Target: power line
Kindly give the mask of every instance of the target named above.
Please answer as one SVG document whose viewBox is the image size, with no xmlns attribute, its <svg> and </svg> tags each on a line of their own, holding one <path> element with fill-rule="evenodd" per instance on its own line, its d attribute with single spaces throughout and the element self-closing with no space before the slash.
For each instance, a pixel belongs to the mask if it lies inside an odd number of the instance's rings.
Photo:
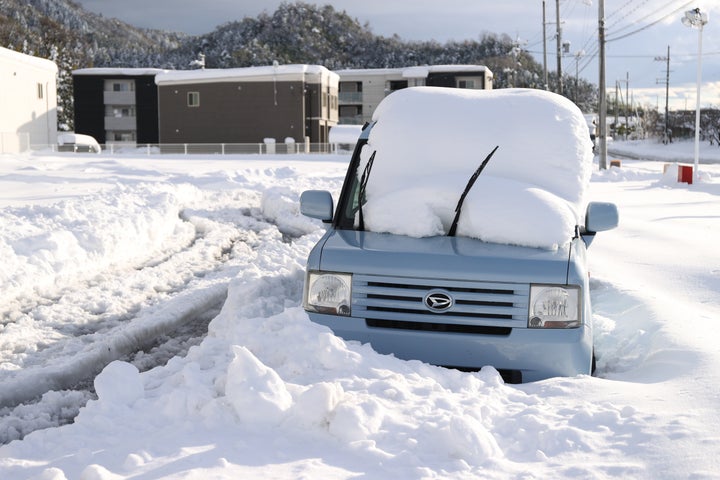
<svg viewBox="0 0 720 480">
<path fill-rule="evenodd" d="M 611 38 L 607 38 L 605 42 L 610 42 L 622 39 L 630 36 L 645 30 L 653 26 L 671 16 L 691 4 L 695 0 L 690 0 L 678 8 L 669 13 L 653 22 L 638 29 L 623 35 L 617 37 Z"/>
<path fill-rule="evenodd" d="M 616 41 L 639 33 L 661 22 L 691 4 L 695 0 L 689 0 L 679 7 L 655 20 L 650 23 L 630 32 L 614 37 L 606 38 L 606 42 Z M 585 42 L 582 49 L 587 52 L 583 56 L 582 66 L 577 68 L 580 73 L 591 65 L 594 60 L 597 56 L 600 48 L 596 45 L 591 48 L 587 47 L 595 40 L 594 36 L 589 36 Z M 630 0 L 622 6 L 610 14 L 606 19 L 616 16 L 622 12 L 626 12 L 623 18 L 626 18 L 636 12 L 650 0 L 642 0 L 640 3 L 633 5 L 635 0 Z M 672 0 L 662 7 L 632 23 L 618 29 L 613 33 L 617 34 L 649 18 L 673 4 L 675 0 Z M 608 58 L 623 58 L 623 56 L 612 55 Z M 618 24 L 619 20 L 612 24 L 614 25 Z M 708 53 L 708 55 L 714 55 L 717 53 Z M 644 58 L 640 54 L 637 58 Z M 648 55 L 648 57 L 654 57 L 654 55 Z"/>
<path fill-rule="evenodd" d="M 606 28 L 611 29 L 616 25 L 622 20 L 630 16 L 638 10 L 645 4 L 650 0 L 644 0 L 643 2 L 637 5 L 631 10 L 623 17 L 618 19 L 613 23 Z M 616 14 L 617 14 L 630 7 L 633 1 L 631 1 L 617 9 L 617 10 L 606 19 L 607 20 Z M 642 18 L 632 23 L 636 23 L 645 20 Z M 629 25 L 624 27 L 620 28 L 620 30 L 627 28 L 629 28 Z"/>
<path fill-rule="evenodd" d="M 608 21 L 621 12 L 626 9 L 631 7 L 635 0 L 630 0 L 626 2 L 626 3 L 616 10 L 607 15 L 606 16 L 605 20 Z M 647 1 L 649 0 L 643 0 L 643 4 L 648 2 Z M 635 11 L 638 7 L 632 10 Z"/>
</svg>

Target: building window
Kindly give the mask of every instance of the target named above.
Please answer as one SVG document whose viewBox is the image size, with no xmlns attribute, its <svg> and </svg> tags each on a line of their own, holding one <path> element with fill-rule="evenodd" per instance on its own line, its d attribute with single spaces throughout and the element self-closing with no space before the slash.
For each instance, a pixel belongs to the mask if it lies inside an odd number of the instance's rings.
<svg viewBox="0 0 720 480">
<path fill-rule="evenodd" d="M 187 97 L 187 106 L 190 107 L 199 107 L 200 103 L 200 96 L 199 92 L 188 92 Z"/>
<path fill-rule="evenodd" d="M 135 117 L 136 115 L 134 106 L 116 106 L 106 105 L 105 117 L 110 117 L 120 118 L 124 117 Z"/>
<path fill-rule="evenodd" d="M 408 81 L 406 80 L 401 81 L 397 80 L 391 80 L 390 82 L 389 80 L 389 85 L 390 91 L 394 91 L 408 87 Z"/>
<path fill-rule="evenodd" d="M 105 85 L 105 90 L 115 92 L 130 92 L 135 90 L 133 80 L 106 80 Z"/>
<path fill-rule="evenodd" d="M 43 99 L 44 97 L 43 87 L 42 83 L 37 83 L 37 91 L 38 99 Z"/>
<path fill-rule="evenodd" d="M 342 92 L 362 92 L 362 82 L 351 82 L 345 81 L 347 82 L 339 82 L 339 90 Z"/>
<path fill-rule="evenodd" d="M 136 132 L 128 131 L 106 131 L 106 142 L 136 142 Z"/>
<path fill-rule="evenodd" d="M 461 78 L 463 77 L 457 79 L 457 88 L 474 89 L 483 89 L 483 79 L 480 77 Z"/>
<path fill-rule="evenodd" d="M 348 124 L 361 125 L 364 123 L 363 112 L 362 106 L 350 105 L 344 106 L 339 106 L 338 117 L 338 124 Z"/>
</svg>

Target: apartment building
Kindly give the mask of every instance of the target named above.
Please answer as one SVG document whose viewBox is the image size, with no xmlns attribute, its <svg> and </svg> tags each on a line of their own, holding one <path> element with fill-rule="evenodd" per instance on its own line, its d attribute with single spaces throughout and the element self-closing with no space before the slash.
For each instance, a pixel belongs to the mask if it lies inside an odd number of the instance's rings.
<svg viewBox="0 0 720 480">
<path fill-rule="evenodd" d="M 319 65 L 276 65 L 226 69 L 171 70 L 151 69 L 99 68 L 81 69 L 73 72 L 76 132 L 93 136 L 102 144 L 207 144 L 262 143 L 270 139 L 282 143 L 289 142 L 328 143 L 330 127 L 339 124 L 361 125 L 371 120 L 374 110 L 383 98 L 396 90 L 413 86 L 438 86 L 459 88 L 492 89 L 493 74 L 487 67 L 475 65 L 443 65 L 385 69 L 357 69 L 332 72 Z"/>
<path fill-rule="evenodd" d="M 209 69 L 165 72 L 154 77 L 158 88 L 159 110 L 159 134 L 161 143 L 260 143 L 270 138 L 283 143 L 288 139 L 298 142 L 327 143 L 329 129 L 338 122 L 338 75 L 321 66 L 313 65 L 275 65 L 269 66 L 225 69 Z"/>
<path fill-rule="evenodd" d="M 93 136 L 100 144 L 117 144 L 126 145 L 158 143 L 158 101 L 155 77 L 165 70 L 149 68 L 87 68 L 73 71 L 74 105 L 75 132 Z"/>
<path fill-rule="evenodd" d="M 435 86 L 478 89 L 492 89 L 493 74 L 487 67 L 475 65 L 436 65 L 386 69 L 353 69 L 336 71 L 340 78 L 339 87 L 339 124 L 363 124 L 371 120 L 374 110 L 383 98 L 393 92 L 400 89 L 415 86 Z"/>
</svg>

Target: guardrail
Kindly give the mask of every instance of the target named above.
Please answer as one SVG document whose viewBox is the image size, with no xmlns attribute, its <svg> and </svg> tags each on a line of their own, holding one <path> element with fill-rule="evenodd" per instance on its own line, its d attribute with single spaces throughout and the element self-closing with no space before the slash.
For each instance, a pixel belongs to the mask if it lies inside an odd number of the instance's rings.
<svg viewBox="0 0 720 480">
<path fill-rule="evenodd" d="M 342 145 L 326 143 L 213 143 L 201 144 L 193 143 L 171 144 L 110 144 L 100 145 L 101 153 L 113 155 L 118 154 L 133 154 L 156 155 L 160 154 L 191 155 L 195 154 L 212 155 L 255 154 L 261 155 L 274 154 L 315 154 L 346 153 L 347 149 Z M 90 150 L 87 146 L 73 145 L 31 145 L 30 149 L 35 152 L 46 150 L 54 152 L 69 152 L 86 153 Z"/>
</svg>

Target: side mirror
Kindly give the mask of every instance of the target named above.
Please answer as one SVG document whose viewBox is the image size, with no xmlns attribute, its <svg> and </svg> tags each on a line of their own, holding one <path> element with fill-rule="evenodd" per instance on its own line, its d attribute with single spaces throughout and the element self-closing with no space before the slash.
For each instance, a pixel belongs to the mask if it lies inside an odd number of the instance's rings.
<svg viewBox="0 0 720 480">
<path fill-rule="evenodd" d="M 592 233 L 609 230 L 617 227 L 619 223 L 619 214 L 616 205 L 612 203 L 596 202 L 590 202 L 587 207 L 585 219 L 585 231 Z"/>
<path fill-rule="evenodd" d="M 333 216 L 333 200 L 331 195 L 328 191 L 314 190 L 310 190 L 302 192 L 300 199 L 300 210 L 303 215 L 320 220 L 327 223 L 331 221 Z"/>
</svg>

